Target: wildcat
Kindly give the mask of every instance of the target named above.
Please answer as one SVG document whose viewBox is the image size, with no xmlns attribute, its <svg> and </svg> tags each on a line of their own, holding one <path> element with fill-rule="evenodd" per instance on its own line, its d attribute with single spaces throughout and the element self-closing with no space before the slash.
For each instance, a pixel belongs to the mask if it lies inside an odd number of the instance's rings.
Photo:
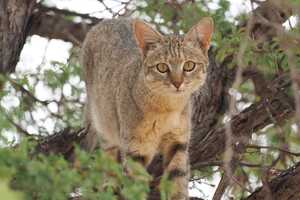
<svg viewBox="0 0 300 200">
<path fill-rule="evenodd" d="M 99 137 L 102 149 L 117 158 L 121 155 L 129 155 L 147 167 L 157 153 L 163 154 L 164 171 L 173 182 L 175 187 L 171 195 L 171 200 L 183 200 L 188 199 L 188 178 L 189 173 L 188 150 L 190 135 L 190 113 L 191 107 L 190 100 L 191 94 L 197 90 L 204 84 L 206 76 L 206 70 L 208 63 L 208 50 L 213 30 L 213 22 L 211 18 L 204 18 L 191 28 L 185 36 L 173 35 L 164 36 L 143 21 L 128 19 L 118 19 L 104 20 L 90 30 L 83 44 L 82 51 L 82 61 L 86 83 L 87 97 L 85 120 L 86 126 L 89 126 L 89 132 L 85 143 L 91 150 Z"/>
</svg>

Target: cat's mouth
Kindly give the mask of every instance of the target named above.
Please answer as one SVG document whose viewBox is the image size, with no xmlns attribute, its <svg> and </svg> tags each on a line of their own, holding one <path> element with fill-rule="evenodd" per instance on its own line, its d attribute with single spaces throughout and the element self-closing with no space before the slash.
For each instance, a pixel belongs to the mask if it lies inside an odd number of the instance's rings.
<svg viewBox="0 0 300 200">
<path fill-rule="evenodd" d="M 169 88 L 171 91 L 171 93 L 176 94 L 181 94 L 185 92 L 185 86 L 184 88 L 183 83 L 181 86 L 177 87 L 172 84 L 169 86 Z"/>
<path fill-rule="evenodd" d="M 171 91 L 173 92 L 172 93 L 176 94 L 180 94 L 184 93 L 184 89 L 175 89 Z"/>
</svg>

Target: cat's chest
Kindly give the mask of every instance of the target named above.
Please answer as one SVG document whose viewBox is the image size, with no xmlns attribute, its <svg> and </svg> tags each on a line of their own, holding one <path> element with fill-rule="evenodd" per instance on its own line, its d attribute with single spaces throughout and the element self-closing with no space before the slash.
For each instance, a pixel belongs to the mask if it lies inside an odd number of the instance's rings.
<svg viewBox="0 0 300 200">
<path fill-rule="evenodd" d="M 180 127 L 182 125 L 181 121 L 185 119 L 184 118 L 180 112 L 169 112 L 167 113 L 147 113 L 139 123 L 135 130 L 137 135 L 138 134 L 143 134 L 146 136 L 152 136 L 159 137 L 166 133 L 170 132 L 175 129 Z"/>
</svg>

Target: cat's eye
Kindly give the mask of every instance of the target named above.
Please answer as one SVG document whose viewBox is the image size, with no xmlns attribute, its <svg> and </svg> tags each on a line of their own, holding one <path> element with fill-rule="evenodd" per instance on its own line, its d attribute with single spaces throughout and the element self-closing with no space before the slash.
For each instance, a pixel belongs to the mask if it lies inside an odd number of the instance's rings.
<svg viewBox="0 0 300 200">
<path fill-rule="evenodd" d="M 186 72 L 190 72 L 194 70 L 196 66 L 196 63 L 195 63 L 191 61 L 186 61 L 188 62 L 184 63 L 183 70 Z"/>
<path fill-rule="evenodd" d="M 156 69 L 161 73 L 165 73 L 169 71 L 169 68 L 167 64 L 163 63 L 160 63 L 156 65 Z"/>
</svg>

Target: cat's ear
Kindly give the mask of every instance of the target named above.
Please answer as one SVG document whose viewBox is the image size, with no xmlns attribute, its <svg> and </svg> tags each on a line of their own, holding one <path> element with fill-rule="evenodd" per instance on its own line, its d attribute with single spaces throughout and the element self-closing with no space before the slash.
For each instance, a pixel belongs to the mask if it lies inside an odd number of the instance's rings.
<svg viewBox="0 0 300 200">
<path fill-rule="evenodd" d="M 163 37 L 160 33 L 155 30 L 148 24 L 142 21 L 136 20 L 133 23 L 133 29 L 134 35 L 136 39 L 138 47 L 140 48 L 144 56 L 146 55 L 147 51 L 157 43 L 161 41 Z"/>
<path fill-rule="evenodd" d="M 214 23 L 212 18 L 210 17 L 204 17 L 206 18 L 202 18 L 197 24 L 193 26 L 185 36 L 184 38 L 184 42 L 189 43 L 190 43 L 194 46 L 202 48 L 205 51 L 203 52 L 207 52 L 209 47 L 210 43 L 214 28 Z"/>
</svg>

